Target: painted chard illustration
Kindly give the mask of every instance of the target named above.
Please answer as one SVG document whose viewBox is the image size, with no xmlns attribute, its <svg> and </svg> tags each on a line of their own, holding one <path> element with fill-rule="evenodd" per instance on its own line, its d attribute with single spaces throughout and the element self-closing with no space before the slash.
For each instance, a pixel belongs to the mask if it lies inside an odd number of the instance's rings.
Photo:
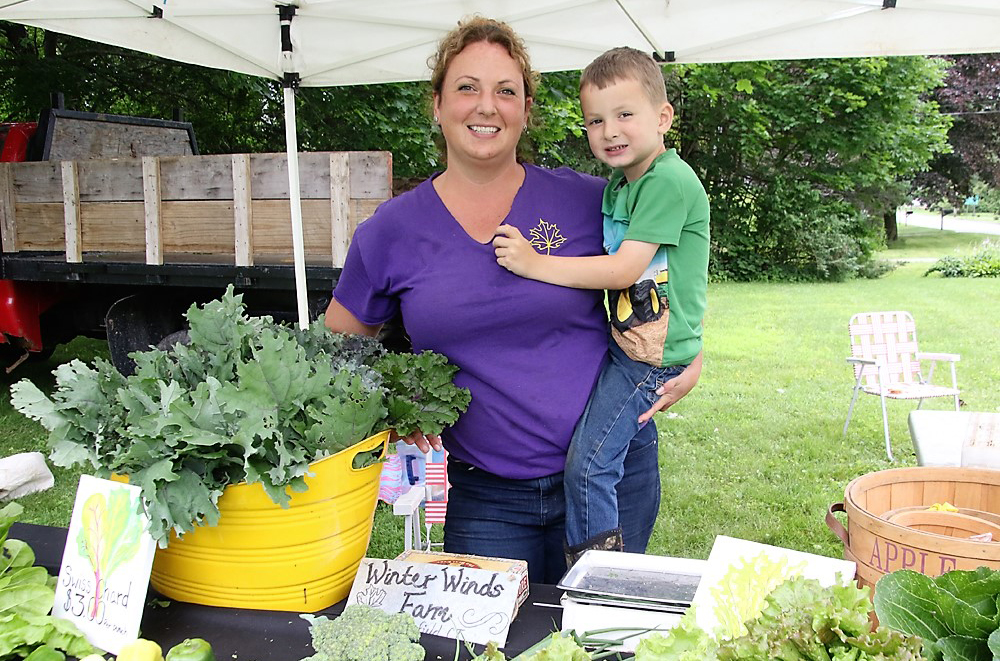
<svg viewBox="0 0 1000 661">
<path fill-rule="evenodd" d="M 132 516 L 138 509 L 138 501 L 131 497 L 127 489 L 112 489 L 106 499 L 104 493 L 95 493 L 85 501 L 81 519 L 82 526 L 77 537 L 79 556 L 87 558 L 94 573 L 94 595 L 90 615 L 92 619 L 98 615 L 101 601 L 109 580 L 116 570 L 135 556 L 140 548 L 141 535 L 143 528 L 140 517 Z"/>
</svg>

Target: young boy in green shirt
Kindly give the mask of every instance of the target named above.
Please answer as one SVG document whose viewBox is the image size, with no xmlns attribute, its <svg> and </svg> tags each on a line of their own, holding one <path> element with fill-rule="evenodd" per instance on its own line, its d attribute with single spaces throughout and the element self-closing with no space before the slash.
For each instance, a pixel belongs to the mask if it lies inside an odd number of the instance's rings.
<svg viewBox="0 0 1000 661">
<path fill-rule="evenodd" d="M 673 108 L 667 99 L 662 71 L 649 55 L 631 48 L 615 48 L 601 55 L 584 70 L 580 84 L 580 100 L 591 149 L 598 159 L 614 168 L 603 198 L 605 256 L 565 257 L 541 254 L 512 226 L 501 225 L 493 242 L 498 264 L 521 276 L 571 288 L 607 289 L 612 339 L 608 359 L 572 438 L 565 471 L 567 560 L 572 562 L 588 548 L 644 552 L 651 530 L 626 532 L 627 538 L 640 540 L 626 550 L 619 525 L 616 489 L 622 477 L 624 458 L 631 445 L 657 442 L 655 424 L 639 423 L 640 415 L 657 400 L 656 388 L 677 375 L 702 352 L 702 320 L 706 305 L 709 246 L 709 202 L 701 182 L 690 166 L 663 143 L 673 119 Z M 656 472 L 652 523 L 659 501 L 658 465 L 643 467 Z M 656 452 L 644 454 L 655 464 Z"/>
</svg>

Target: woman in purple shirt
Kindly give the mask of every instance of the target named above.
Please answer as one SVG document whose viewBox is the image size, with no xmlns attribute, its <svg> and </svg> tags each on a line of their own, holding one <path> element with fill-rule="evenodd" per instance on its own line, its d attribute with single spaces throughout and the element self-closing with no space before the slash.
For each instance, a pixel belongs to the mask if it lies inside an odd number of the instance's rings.
<svg viewBox="0 0 1000 661">
<path fill-rule="evenodd" d="M 471 406 L 442 437 L 449 454 L 449 503 L 444 535 L 445 551 L 527 560 L 530 581 L 554 583 L 565 573 L 563 472 L 569 440 L 599 373 L 609 344 L 603 292 L 559 287 L 515 276 L 497 264 L 491 240 L 500 223 L 515 225 L 540 250 L 569 257 L 602 253 L 601 197 L 605 181 L 566 169 L 549 170 L 517 162 L 516 147 L 528 120 L 536 82 L 523 43 L 506 24 L 476 16 L 463 22 L 440 42 L 432 73 L 434 119 L 446 141 L 447 168 L 412 190 L 382 204 L 371 218 L 358 226 L 325 320 L 332 331 L 373 335 L 399 312 L 415 351 L 435 350 L 460 367 L 455 383 L 472 391 Z M 647 424 L 648 434 L 630 447 L 619 492 L 626 550 L 644 552 L 658 509 L 660 487 L 655 426 Z M 696 384 L 701 364 L 670 383 L 644 417 L 677 401 Z M 415 434 L 405 440 L 424 450 L 441 447 L 442 439 Z"/>
</svg>

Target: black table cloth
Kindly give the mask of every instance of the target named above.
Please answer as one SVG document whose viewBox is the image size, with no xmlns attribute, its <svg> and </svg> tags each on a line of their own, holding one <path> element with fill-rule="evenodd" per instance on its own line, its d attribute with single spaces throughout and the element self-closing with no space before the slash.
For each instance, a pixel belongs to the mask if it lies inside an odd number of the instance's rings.
<svg viewBox="0 0 1000 661">
<path fill-rule="evenodd" d="M 200 637 L 211 643 L 218 661 L 297 661 L 313 654 L 307 623 L 295 613 L 205 606 L 169 600 L 161 596 L 150 586 L 141 626 L 141 636 L 159 643 L 164 650 L 190 637 Z M 558 606 L 561 591 L 552 585 L 530 584 L 528 597 L 511 625 L 505 652 L 509 659 L 561 626 L 562 609 Z M 16 523 L 11 528 L 9 537 L 27 542 L 35 553 L 37 565 L 43 566 L 53 575 L 58 574 L 67 533 L 65 528 Z M 419 642 L 426 649 L 426 661 L 450 661 L 455 658 L 456 640 L 424 634 Z M 345 600 L 315 614 L 332 617 L 342 612 Z M 462 644 L 460 659 L 471 658 Z"/>
</svg>

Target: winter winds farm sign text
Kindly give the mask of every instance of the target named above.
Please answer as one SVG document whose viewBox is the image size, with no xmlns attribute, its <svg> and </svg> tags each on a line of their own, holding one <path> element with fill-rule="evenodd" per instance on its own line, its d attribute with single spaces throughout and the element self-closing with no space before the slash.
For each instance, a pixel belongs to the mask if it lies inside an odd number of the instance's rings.
<svg viewBox="0 0 1000 661">
<path fill-rule="evenodd" d="M 365 558 L 361 561 L 347 604 L 367 604 L 389 612 L 403 612 L 413 616 L 422 632 L 483 644 L 493 640 L 503 647 L 511 621 L 516 613 L 517 601 L 521 578 L 518 573 L 451 564 L 439 564 Z"/>
</svg>

